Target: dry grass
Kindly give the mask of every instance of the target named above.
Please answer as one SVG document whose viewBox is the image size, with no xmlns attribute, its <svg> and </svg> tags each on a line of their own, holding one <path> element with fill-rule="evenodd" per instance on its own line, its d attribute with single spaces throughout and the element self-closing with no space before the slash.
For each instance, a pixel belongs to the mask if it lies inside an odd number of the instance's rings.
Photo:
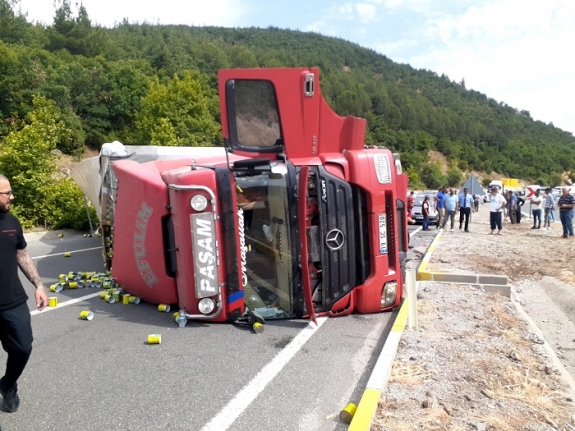
<svg viewBox="0 0 575 431">
<path fill-rule="evenodd" d="M 451 418 L 442 406 L 434 406 L 420 411 L 406 422 L 402 417 L 404 415 L 393 413 L 405 407 L 405 403 L 391 401 L 389 402 L 379 402 L 379 409 L 385 413 L 374 420 L 372 427 L 372 431 L 386 430 L 401 431 L 412 431 L 416 429 L 432 431 L 462 431 L 466 429 L 452 423 Z"/>
<path fill-rule="evenodd" d="M 550 389 L 541 379 L 530 377 L 531 369 L 519 369 L 518 367 L 508 366 L 502 372 L 488 377 L 485 382 L 485 390 L 493 399 L 506 400 L 511 400 L 525 405 L 536 411 L 545 418 L 555 417 L 564 422 L 568 421 L 569 417 L 565 415 L 565 408 L 569 406 L 564 400 L 564 394 Z"/>
<path fill-rule="evenodd" d="M 408 364 L 396 361 L 393 366 L 390 379 L 390 382 L 403 384 L 406 385 L 416 385 L 420 384 L 437 372 L 434 371 L 426 370 L 424 366 L 417 364 Z"/>
</svg>

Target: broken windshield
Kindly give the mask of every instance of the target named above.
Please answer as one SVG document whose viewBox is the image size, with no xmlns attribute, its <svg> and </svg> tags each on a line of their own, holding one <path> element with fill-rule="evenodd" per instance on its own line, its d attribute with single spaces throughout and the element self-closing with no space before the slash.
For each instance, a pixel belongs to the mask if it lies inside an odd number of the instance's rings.
<svg viewBox="0 0 575 431">
<path fill-rule="evenodd" d="M 269 174 L 251 174 L 235 172 L 240 238 L 242 250 L 241 260 L 245 305 L 250 309 L 256 311 L 266 319 L 289 318 L 294 316 L 293 285 L 292 263 L 293 259 L 290 243 L 290 235 L 288 219 L 288 197 L 286 177 L 282 176 L 270 178 Z"/>
</svg>

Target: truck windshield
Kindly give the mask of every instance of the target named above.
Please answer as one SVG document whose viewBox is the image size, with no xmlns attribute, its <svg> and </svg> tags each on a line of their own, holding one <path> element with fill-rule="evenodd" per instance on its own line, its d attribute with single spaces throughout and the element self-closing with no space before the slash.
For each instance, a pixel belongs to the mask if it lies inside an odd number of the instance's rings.
<svg viewBox="0 0 575 431">
<path fill-rule="evenodd" d="M 285 176 L 271 179 L 268 173 L 255 175 L 235 172 L 240 237 L 242 274 L 244 289 L 244 300 L 247 307 L 257 312 L 267 319 L 289 318 L 294 317 L 293 272 L 293 258 L 291 249 L 288 213 L 288 190 Z"/>
</svg>

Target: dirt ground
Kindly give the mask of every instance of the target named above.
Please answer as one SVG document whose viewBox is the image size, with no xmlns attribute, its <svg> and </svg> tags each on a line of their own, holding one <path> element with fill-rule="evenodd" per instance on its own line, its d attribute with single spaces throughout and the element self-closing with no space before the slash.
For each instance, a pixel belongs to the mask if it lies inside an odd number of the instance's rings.
<svg viewBox="0 0 575 431">
<path fill-rule="evenodd" d="M 520 225 L 504 224 L 502 235 L 490 235 L 488 205 L 482 204 L 478 213 L 474 214 L 469 233 L 461 232 L 456 221 L 455 232 L 446 231 L 442 233 L 428 266 L 430 271 L 506 275 L 512 288 L 512 298 L 488 294 L 479 287 L 433 282 L 421 282 L 418 289 L 419 330 L 405 329 L 388 386 L 382 397 L 372 430 L 575 430 L 575 324 L 575 279 L 572 259 L 575 249 L 575 241 L 561 238 L 561 223 L 552 223 L 552 230 L 531 230 L 532 220 L 524 216 Z"/>
</svg>

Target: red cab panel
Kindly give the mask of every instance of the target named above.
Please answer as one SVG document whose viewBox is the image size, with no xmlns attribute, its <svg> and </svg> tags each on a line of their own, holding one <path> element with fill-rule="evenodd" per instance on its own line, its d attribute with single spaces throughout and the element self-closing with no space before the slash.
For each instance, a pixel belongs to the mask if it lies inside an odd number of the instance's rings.
<svg viewBox="0 0 575 431">
<path fill-rule="evenodd" d="M 162 172 L 162 176 L 169 189 L 170 203 L 175 242 L 178 272 L 177 277 L 177 288 L 180 308 L 191 314 L 199 314 L 198 303 L 202 298 L 211 298 L 223 308 L 211 321 L 225 321 L 227 317 L 227 310 L 220 305 L 226 303 L 226 293 L 223 289 L 225 278 L 223 261 L 220 255 L 220 246 L 223 242 L 217 221 L 218 199 L 212 190 L 218 190 L 213 170 L 200 168 L 193 170 L 186 168 Z M 200 211 L 193 210 L 191 203 L 192 199 L 202 196 L 208 203 L 206 207 Z"/>
<path fill-rule="evenodd" d="M 127 292 L 140 297 L 147 302 L 172 304 L 177 302 L 176 280 L 166 274 L 162 228 L 162 217 L 169 214 L 168 208 L 169 200 L 167 187 L 155 167 L 151 163 L 142 164 L 129 160 L 115 162 L 114 167 L 119 183 L 115 212 L 123 217 L 115 217 L 113 242 L 114 254 L 112 262 L 112 275 Z"/>
</svg>

